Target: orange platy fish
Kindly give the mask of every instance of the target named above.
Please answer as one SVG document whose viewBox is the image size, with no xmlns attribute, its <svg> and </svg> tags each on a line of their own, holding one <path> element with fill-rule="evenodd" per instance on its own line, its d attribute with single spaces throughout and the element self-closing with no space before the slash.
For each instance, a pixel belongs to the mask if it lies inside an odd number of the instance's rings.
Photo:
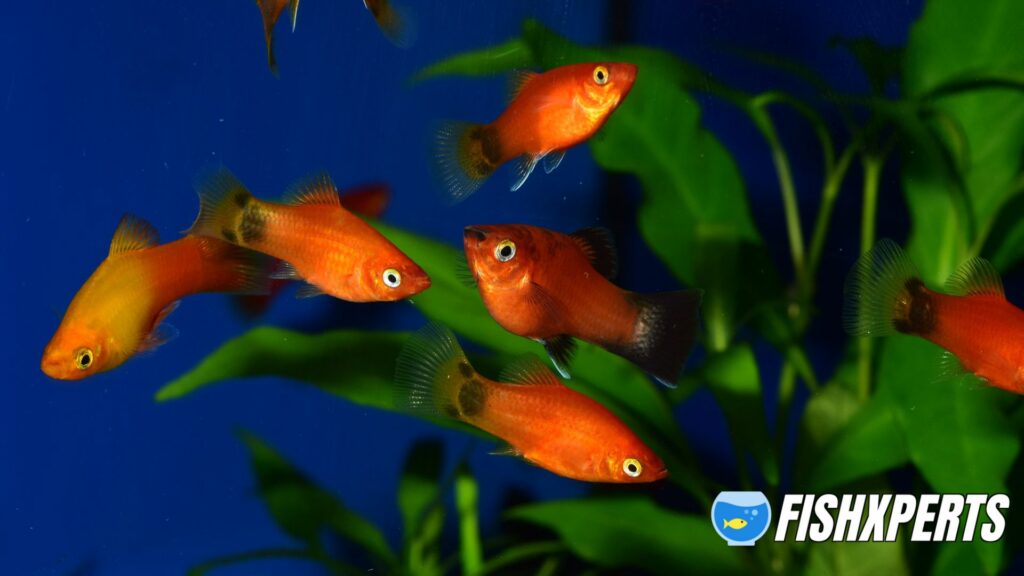
<svg viewBox="0 0 1024 576">
<path fill-rule="evenodd" d="M 137 353 L 154 349 L 173 337 L 174 330 L 162 322 L 177 306 L 182 297 L 201 292 L 253 293 L 266 290 L 266 275 L 255 262 L 255 254 L 216 239 L 190 236 L 159 246 L 157 231 L 147 222 L 129 215 L 122 219 L 114 235 L 108 255 L 76 294 L 54 336 L 45 349 L 41 363 L 42 371 L 54 379 L 77 380 L 116 368 Z"/>
<path fill-rule="evenodd" d="M 371 14 L 380 29 L 391 42 L 400 47 L 408 47 L 415 41 L 411 20 L 404 9 L 393 6 L 389 0 L 363 0 L 364 5 Z"/>
<path fill-rule="evenodd" d="M 272 72 L 277 73 L 277 66 L 273 48 L 273 31 L 280 16 L 287 7 L 290 13 L 291 25 L 292 31 L 294 32 L 299 4 L 299 0 L 256 0 L 262 16 L 267 52 L 268 62 Z"/>
<path fill-rule="evenodd" d="M 512 333 L 542 342 L 559 372 L 568 379 L 568 365 L 575 348 L 574 337 L 586 340 L 629 360 L 668 386 L 673 385 L 697 336 L 702 292 L 696 289 L 652 294 L 638 294 L 621 289 L 610 282 L 618 269 L 614 245 L 608 230 L 590 227 L 567 235 L 537 227 L 522 225 L 468 226 L 464 232 L 464 248 L 470 270 L 490 314 L 499 324 Z"/>
<path fill-rule="evenodd" d="M 503 113 L 491 124 L 447 123 L 439 130 L 434 158 L 438 175 L 454 201 L 460 201 L 474 192 L 500 165 L 517 158 L 516 178 L 511 190 L 518 190 L 539 162 L 543 159 L 545 172 L 550 173 L 559 165 L 567 149 L 585 141 L 597 132 L 630 91 L 637 74 L 637 66 L 629 63 L 586 63 L 563 66 L 541 73 L 524 73 L 520 75 L 511 102 Z"/>
<path fill-rule="evenodd" d="M 341 299 L 357 302 L 401 300 L 421 292 L 431 285 L 426 273 L 387 239 L 359 217 L 342 207 L 337 190 L 327 175 L 320 175 L 296 186 L 284 204 L 257 200 L 237 178 L 224 168 L 213 174 L 199 185 L 201 209 L 189 233 L 214 237 L 267 254 L 282 261 L 281 269 L 274 277 L 308 282 L 296 293 L 300 297 L 316 296 L 325 293 Z"/>
<path fill-rule="evenodd" d="M 346 209 L 361 216 L 376 219 L 380 217 L 386 208 L 390 200 L 390 190 L 387 184 L 380 183 L 373 183 L 347 189 L 340 196 L 341 205 Z M 273 279 L 270 284 L 267 294 L 236 295 L 233 300 L 240 312 L 247 318 L 255 318 L 264 314 L 277 296 L 291 281 L 283 279 Z"/>
<path fill-rule="evenodd" d="M 652 482 L 668 476 L 664 464 L 627 426 L 605 407 L 588 397 L 567 387 L 536 358 L 511 364 L 496 382 L 478 374 L 469 362 L 450 331 L 438 324 L 430 324 L 411 337 L 397 360 L 396 379 L 399 402 L 414 412 L 457 419 L 508 442 L 508 448 L 500 453 L 520 456 L 531 463 L 562 476 L 589 482 L 632 483 Z"/>
<path fill-rule="evenodd" d="M 898 245 L 889 240 L 882 240 L 859 260 L 847 277 L 844 323 L 848 332 L 861 336 L 883 336 L 898 333 L 914 335 L 928 340 L 947 350 L 947 370 L 951 375 L 966 370 L 1000 388 L 1019 394 L 1024 393 L 1024 312 L 1006 300 L 999 274 L 989 262 L 974 257 L 960 265 L 947 282 L 945 292 L 934 291 L 925 286 L 914 264 Z"/>
</svg>

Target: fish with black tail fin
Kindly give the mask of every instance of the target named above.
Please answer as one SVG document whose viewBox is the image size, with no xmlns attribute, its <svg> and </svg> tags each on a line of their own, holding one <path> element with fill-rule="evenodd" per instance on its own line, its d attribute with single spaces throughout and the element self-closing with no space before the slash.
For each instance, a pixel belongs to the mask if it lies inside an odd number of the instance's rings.
<svg viewBox="0 0 1024 576">
<path fill-rule="evenodd" d="M 538 163 L 543 162 L 545 172 L 549 173 L 558 167 L 567 149 L 586 141 L 598 131 L 631 90 L 637 74 L 637 66 L 628 62 L 574 64 L 555 68 L 543 73 L 524 72 L 517 77 L 511 102 L 500 116 L 491 124 L 477 124 L 462 122 L 447 122 L 437 131 L 434 155 L 434 170 L 452 202 L 459 202 L 475 192 L 490 175 L 502 164 L 518 158 L 512 191 L 521 187 Z"/>
<path fill-rule="evenodd" d="M 698 335 L 701 290 L 688 290 L 651 294 L 639 294 L 622 289 L 611 282 L 617 270 L 617 260 L 611 234 L 603 228 L 588 228 L 568 235 L 538 227 L 523 225 L 468 226 L 464 232 L 464 248 L 467 260 L 489 313 L 499 324 L 512 333 L 542 342 L 559 372 L 567 379 L 576 338 L 593 343 L 632 362 L 667 386 L 673 386 Z"/>
<path fill-rule="evenodd" d="M 297 14 L 300 0 L 255 0 L 262 18 L 267 52 L 268 64 L 272 72 L 276 75 L 278 71 L 274 50 L 274 37 L 273 32 L 278 20 L 286 8 L 289 10 L 292 31 L 294 32 L 297 19 Z"/>
<path fill-rule="evenodd" d="M 484 377 L 470 364 L 451 331 L 439 324 L 430 324 L 409 338 L 396 363 L 396 402 L 411 412 L 459 420 L 504 440 L 509 446 L 499 453 L 519 456 L 531 463 L 561 476 L 589 482 L 624 483 L 652 482 L 666 477 L 668 473 L 661 459 L 614 414 L 598 402 L 566 386 L 538 360 L 532 358 L 511 364 L 496 381 Z"/>
<path fill-rule="evenodd" d="M 1024 395 L 1024 311 L 1007 301 L 999 274 L 988 261 L 973 257 L 960 265 L 947 281 L 944 293 L 928 288 L 908 255 L 893 241 L 885 239 L 861 257 L 849 273 L 845 287 L 844 326 L 851 335 L 876 337 L 897 334 L 913 335 L 930 341 L 947 350 L 944 369 L 947 375 L 969 372 L 998 388 Z"/>
<path fill-rule="evenodd" d="M 77 380 L 116 368 L 138 353 L 154 350 L 175 336 L 177 332 L 164 322 L 185 296 L 205 292 L 242 293 L 261 293 L 266 291 L 269 271 L 262 268 L 256 254 L 217 239 L 191 236 L 160 245 L 156 230 L 148 222 L 127 214 L 121 221 L 112 239 L 108 255 L 79 290 L 70 304 L 59 327 L 43 352 L 41 370 L 54 379 Z"/>
<path fill-rule="evenodd" d="M 318 175 L 296 185 L 288 195 L 285 204 L 256 199 L 235 176 L 225 169 L 220 169 L 200 180 L 197 186 L 201 204 L 200 211 L 189 233 L 218 238 L 268 255 L 281 261 L 281 267 L 274 276 L 281 279 L 302 280 L 307 283 L 296 292 L 300 298 L 326 294 L 348 301 L 359 302 L 400 300 L 418 294 L 430 286 L 429 276 L 396 246 L 365 221 L 342 206 L 337 190 L 327 175 Z"/>
</svg>

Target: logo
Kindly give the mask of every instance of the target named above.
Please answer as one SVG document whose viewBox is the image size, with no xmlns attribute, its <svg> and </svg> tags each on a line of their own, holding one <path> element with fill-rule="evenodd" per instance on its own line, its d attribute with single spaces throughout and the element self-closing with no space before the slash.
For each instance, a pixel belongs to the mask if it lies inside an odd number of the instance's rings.
<svg viewBox="0 0 1024 576">
<path fill-rule="evenodd" d="M 711 520 L 716 532 L 731 546 L 752 546 L 768 529 L 771 519 L 771 511 L 768 500 L 762 492 L 754 491 L 736 491 L 734 492 L 721 492 L 712 505 Z"/>
</svg>

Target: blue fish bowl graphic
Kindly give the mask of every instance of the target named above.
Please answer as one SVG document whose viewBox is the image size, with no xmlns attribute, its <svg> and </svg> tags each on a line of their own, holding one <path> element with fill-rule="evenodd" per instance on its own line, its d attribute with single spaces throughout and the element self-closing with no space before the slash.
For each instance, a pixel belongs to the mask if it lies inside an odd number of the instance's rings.
<svg viewBox="0 0 1024 576">
<path fill-rule="evenodd" d="M 737 491 L 733 492 L 721 492 L 714 501 L 711 512 L 711 519 L 716 532 L 731 546 L 752 546 L 768 529 L 771 519 L 771 510 L 768 500 L 762 492 L 754 491 Z"/>
</svg>

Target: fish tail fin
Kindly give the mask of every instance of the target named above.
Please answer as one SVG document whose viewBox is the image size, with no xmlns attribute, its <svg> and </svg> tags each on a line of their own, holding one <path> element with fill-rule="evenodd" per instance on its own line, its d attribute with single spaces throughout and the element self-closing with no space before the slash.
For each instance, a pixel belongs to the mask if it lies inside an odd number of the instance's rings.
<svg viewBox="0 0 1024 576">
<path fill-rule="evenodd" d="M 728 527 L 728 522 L 727 520 L 723 518 L 723 529 Z"/>
<path fill-rule="evenodd" d="M 273 2 L 266 0 L 255 0 L 260 10 L 263 24 L 267 54 L 268 64 L 275 77 L 278 73 L 276 59 L 274 55 L 274 40 L 273 29 L 276 23 L 278 14 L 275 14 Z M 295 2 L 295 7 L 297 10 L 297 2 Z"/>
<path fill-rule="evenodd" d="M 374 17 L 378 26 L 385 36 L 396 46 L 400 48 L 409 48 L 415 43 L 417 34 L 416 21 L 408 7 L 392 5 Z"/>
<path fill-rule="evenodd" d="M 450 121 L 442 124 L 437 131 L 434 145 L 433 164 L 435 175 L 441 182 L 448 197 L 452 204 L 460 202 L 476 191 L 498 166 L 500 154 L 496 144 L 498 140 L 493 129 L 486 125 L 455 121 Z"/>
<path fill-rule="evenodd" d="M 890 335 L 898 332 L 921 335 L 930 332 L 935 322 L 935 313 L 931 297 L 920 278 L 919 272 L 907 254 L 893 241 L 883 238 L 872 249 L 860 257 L 848 275 L 845 284 L 845 297 L 843 315 L 844 328 L 852 335 L 873 337 Z"/>
<path fill-rule="evenodd" d="M 251 193 L 231 172 L 224 168 L 220 168 L 199 178 L 195 186 L 200 200 L 200 208 L 196 220 L 186 233 L 192 235 L 205 236 L 221 239 L 233 244 L 243 244 L 246 236 L 243 231 L 246 209 L 254 199 Z"/>
<path fill-rule="evenodd" d="M 272 259 L 263 255 L 215 238 L 199 237 L 200 249 L 204 263 L 206 290 L 241 295 L 268 295 L 270 287 L 270 274 Z"/>
<path fill-rule="evenodd" d="M 699 310 L 703 295 L 701 290 L 682 290 L 671 292 L 632 295 L 639 310 L 633 341 L 627 346 L 613 351 L 631 361 L 666 386 L 673 387 L 699 334 Z"/>
<path fill-rule="evenodd" d="M 447 327 L 432 322 L 412 335 L 403 347 L 396 362 L 396 405 L 414 413 L 431 416 L 444 416 L 460 420 L 464 420 L 478 412 L 482 405 L 482 385 L 476 377 L 476 371 L 469 362 L 454 335 Z"/>
</svg>

